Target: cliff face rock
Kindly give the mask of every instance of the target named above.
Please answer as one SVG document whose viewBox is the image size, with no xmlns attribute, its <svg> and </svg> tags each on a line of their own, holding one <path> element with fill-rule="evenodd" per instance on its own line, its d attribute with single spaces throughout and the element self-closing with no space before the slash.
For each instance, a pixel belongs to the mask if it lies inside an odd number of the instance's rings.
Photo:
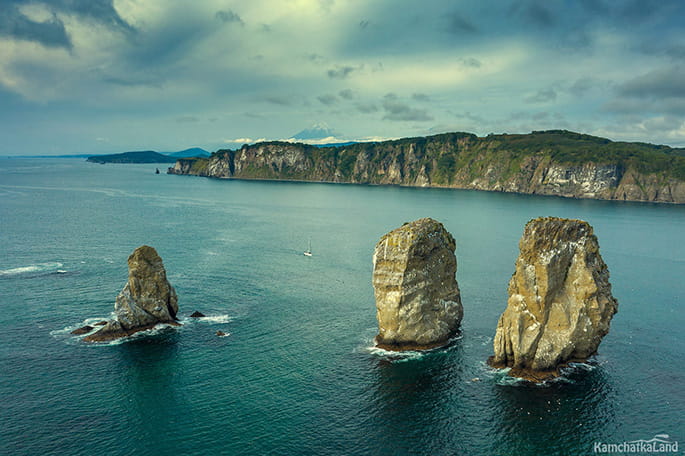
<svg viewBox="0 0 685 456">
<path fill-rule="evenodd" d="M 583 221 L 549 217 L 531 220 L 526 226 L 519 244 L 520 252 L 509 286 L 509 297 L 506 309 L 499 320 L 494 341 L 494 355 L 489 362 L 495 367 L 512 367 L 511 374 L 537 381 L 556 375 L 557 368 L 568 361 L 585 360 L 596 352 L 601 340 L 608 332 L 611 319 L 616 312 L 618 304 L 612 295 L 608 269 L 601 257 L 597 240 L 590 225 Z"/>
<path fill-rule="evenodd" d="M 467 133 L 451 133 L 422 138 L 414 138 L 374 143 L 363 143 L 340 147 L 317 147 L 301 144 L 274 142 L 246 145 L 235 151 L 219 151 L 207 159 L 180 159 L 168 172 L 172 174 L 186 174 L 219 178 L 278 179 L 431 187 L 446 187 L 582 198 L 678 203 L 685 204 L 685 152 L 665 147 L 632 143 L 614 143 L 608 140 L 569 132 L 551 131 L 520 135 L 493 135 L 483 138 Z"/>
<path fill-rule="evenodd" d="M 128 258 L 128 281 L 117 297 L 115 303 L 115 311 L 116 319 L 108 322 L 97 332 L 84 339 L 88 341 L 101 341 L 114 339 L 132 334 L 138 331 L 148 329 L 159 323 L 176 324 L 176 315 L 178 311 L 177 296 L 175 291 L 166 278 L 166 272 L 161 259 L 154 248 L 144 245 L 136 249 Z"/>
<path fill-rule="evenodd" d="M 455 240 L 442 224 L 430 218 L 423 218 L 404 225 L 383 236 L 375 248 L 373 259 L 374 268 L 372 280 L 375 294 L 379 332 L 375 342 L 382 348 L 393 350 L 426 349 L 445 344 L 458 330 L 463 314 L 459 288 L 455 277 L 457 264 L 454 252 L 456 247 Z"/>
</svg>

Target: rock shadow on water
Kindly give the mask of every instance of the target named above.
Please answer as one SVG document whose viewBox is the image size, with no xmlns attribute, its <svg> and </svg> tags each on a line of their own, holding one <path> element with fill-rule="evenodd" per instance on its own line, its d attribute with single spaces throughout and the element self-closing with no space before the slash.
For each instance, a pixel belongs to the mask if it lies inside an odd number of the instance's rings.
<svg viewBox="0 0 685 456">
<path fill-rule="evenodd" d="M 617 419 L 615 409 L 616 388 L 609 374 L 594 361 L 592 363 L 572 364 L 562 370 L 562 375 L 556 379 L 538 384 L 511 377 L 505 372 L 498 371 L 493 374 L 493 394 L 486 396 L 491 403 L 487 406 L 492 412 L 494 434 L 492 438 L 498 442 L 494 450 L 506 454 L 576 454 L 579 446 L 587 445 L 586 453 L 591 455 L 593 442 L 604 441 L 616 431 L 612 428 Z M 551 436 L 541 440 L 540 436 Z"/>
<path fill-rule="evenodd" d="M 118 397 L 128 405 L 128 418 L 132 425 L 129 426 L 130 438 L 142 442 L 154 442 L 159 440 L 161 430 L 173 439 L 173 435 L 182 430 L 182 417 L 178 417 L 178 410 L 187 410 L 188 406 L 182 386 L 179 382 L 179 373 L 184 371 L 181 351 L 180 336 L 176 330 L 160 332 L 152 336 L 138 338 L 114 347 L 117 366 L 113 370 L 121 373 L 117 378 Z"/>
<path fill-rule="evenodd" d="M 458 432 L 452 432 L 453 401 L 460 396 L 456 391 L 461 393 L 468 375 L 461 342 L 457 337 L 447 346 L 422 352 L 390 352 L 377 349 L 373 352 L 373 377 L 371 387 L 372 394 L 369 409 L 368 427 L 374 430 L 375 439 L 383 443 L 386 454 L 441 454 L 447 447 L 456 454 L 460 444 L 457 440 Z M 436 422 L 444 423 L 450 430 L 438 444 L 425 430 L 434 426 Z M 436 444 L 443 448 L 436 448 Z"/>
</svg>

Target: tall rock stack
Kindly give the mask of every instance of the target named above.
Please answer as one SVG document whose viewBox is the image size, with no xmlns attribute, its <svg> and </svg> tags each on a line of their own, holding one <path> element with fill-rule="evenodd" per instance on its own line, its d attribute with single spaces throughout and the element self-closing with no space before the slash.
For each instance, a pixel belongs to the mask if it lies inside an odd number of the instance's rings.
<svg viewBox="0 0 685 456">
<path fill-rule="evenodd" d="M 97 332 L 86 337 L 85 341 L 104 341 L 126 336 L 142 330 L 149 329 L 159 323 L 177 324 L 176 315 L 178 311 L 177 296 L 175 291 L 166 278 L 166 272 L 161 259 L 154 248 L 144 245 L 138 248 L 128 257 L 128 281 L 117 297 L 115 303 L 115 311 L 116 319 L 108 322 Z"/>
<path fill-rule="evenodd" d="M 526 226 L 519 244 L 520 252 L 510 284 L 507 308 L 500 317 L 494 341 L 494 355 L 489 361 L 494 367 L 511 367 L 511 375 L 534 381 L 541 381 L 558 375 L 558 368 L 568 362 L 585 360 L 596 352 L 601 340 L 608 332 L 611 319 L 617 310 L 618 303 L 612 295 L 608 269 L 599 252 L 598 242 L 591 226 L 585 221 L 548 217 L 531 220 Z"/>
<path fill-rule="evenodd" d="M 443 345 L 457 333 L 463 314 L 459 288 L 455 277 L 457 265 L 455 254 L 456 243 L 454 239 L 441 223 L 429 218 L 424 218 L 406 224 L 384 235 L 376 245 L 373 258 L 374 269 L 372 278 L 375 294 L 379 332 L 375 340 L 378 347 L 391 350 L 428 349 Z"/>
</svg>

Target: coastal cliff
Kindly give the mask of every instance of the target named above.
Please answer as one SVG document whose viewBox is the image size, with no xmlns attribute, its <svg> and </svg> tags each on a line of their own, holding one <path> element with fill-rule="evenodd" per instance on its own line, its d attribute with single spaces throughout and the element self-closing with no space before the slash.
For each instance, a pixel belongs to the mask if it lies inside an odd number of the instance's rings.
<svg viewBox="0 0 685 456">
<path fill-rule="evenodd" d="M 607 139 L 560 130 L 554 130 L 521 135 L 490 135 L 482 138 L 468 133 L 450 133 L 432 136 L 371 143 L 360 143 L 337 147 L 320 147 L 290 142 L 267 142 L 244 146 L 237 150 L 219 150 L 207 158 L 179 159 L 167 173 L 223 178 L 264 179 L 453 188 L 613 200 L 656 202 L 685 204 L 685 150 L 642 143 L 613 142 Z"/>
</svg>

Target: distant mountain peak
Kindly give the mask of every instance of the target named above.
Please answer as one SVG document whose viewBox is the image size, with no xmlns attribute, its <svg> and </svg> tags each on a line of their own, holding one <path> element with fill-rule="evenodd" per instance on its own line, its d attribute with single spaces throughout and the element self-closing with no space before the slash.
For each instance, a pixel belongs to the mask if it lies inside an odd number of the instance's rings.
<svg viewBox="0 0 685 456">
<path fill-rule="evenodd" d="M 293 135 L 290 139 L 299 140 L 316 140 L 330 138 L 335 138 L 338 134 L 324 122 L 317 122 L 311 126 Z"/>
</svg>

